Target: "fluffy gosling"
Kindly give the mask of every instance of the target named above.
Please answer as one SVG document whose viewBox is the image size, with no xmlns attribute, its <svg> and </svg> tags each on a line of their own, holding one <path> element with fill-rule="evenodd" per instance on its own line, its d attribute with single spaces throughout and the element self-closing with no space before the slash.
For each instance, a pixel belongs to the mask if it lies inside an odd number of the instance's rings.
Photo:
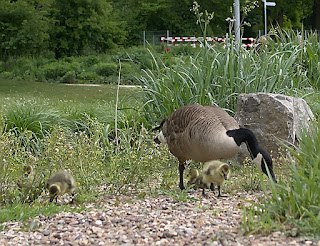
<svg viewBox="0 0 320 246">
<path fill-rule="evenodd" d="M 226 163 L 219 161 L 215 160 L 213 161 L 207 162 L 204 164 L 203 171 L 195 180 L 194 183 L 196 188 L 202 188 L 202 194 L 205 198 L 207 196 L 205 193 L 205 188 L 210 188 L 213 192 L 215 183 L 218 187 L 218 197 L 221 197 L 221 189 L 220 191 L 221 186 L 228 177 L 230 173 L 230 166 Z"/>
<path fill-rule="evenodd" d="M 221 186 L 224 182 L 224 181 L 228 179 L 230 172 L 230 167 L 227 163 L 216 160 L 208 162 L 207 161 L 204 165 L 203 170 L 203 183 L 204 183 L 208 186 L 210 185 L 211 190 L 214 191 L 214 185 L 218 185 L 218 197 L 221 197 L 221 192 L 220 190 Z"/>
<path fill-rule="evenodd" d="M 191 186 L 191 185 L 195 184 L 195 182 L 199 175 L 199 171 L 195 168 L 191 168 L 188 175 L 189 179 L 188 183 L 187 181 L 187 186 Z"/>
<path fill-rule="evenodd" d="M 73 192 L 76 187 L 76 184 L 74 179 L 72 175 L 69 173 L 65 171 L 59 171 L 51 176 L 47 181 L 46 184 L 47 189 L 49 189 L 50 201 L 51 203 L 55 198 L 57 203 L 57 197 L 60 196 L 64 195 L 66 193 L 71 193 L 72 197 L 71 204 L 73 203 L 73 196 L 74 196 Z"/>
<path fill-rule="evenodd" d="M 30 189 L 32 185 L 34 178 L 34 174 L 33 167 L 29 165 L 24 167 L 24 172 L 20 179 L 19 180 L 17 184 L 17 185 L 19 188 L 20 189 L 24 188 L 26 189 Z"/>
</svg>

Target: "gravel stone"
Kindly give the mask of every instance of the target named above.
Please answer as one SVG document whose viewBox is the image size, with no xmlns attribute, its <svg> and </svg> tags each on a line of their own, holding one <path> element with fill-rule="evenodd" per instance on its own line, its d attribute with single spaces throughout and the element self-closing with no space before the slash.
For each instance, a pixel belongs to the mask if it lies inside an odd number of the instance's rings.
<svg viewBox="0 0 320 246">
<path fill-rule="evenodd" d="M 63 212 L 49 217 L 41 215 L 33 219 L 39 227 L 35 226 L 33 230 L 28 229 L 23 222 L 5 222 L 0 225 L 3 229 L 0 233 L 0 246 L 19 245 L 98 245 L 158 245 L 162 246 L 173 245 L 228 245 L 232 246 L 251 245 L 268 246 L 303 245 L 320 246 L 320 242 L 301 237 L 291 237 L 297 235 L 295 228 L 289 236 L 281 232 L 274 232 L 269 235 L 256 235 L 242 236 L 241 231 L 242 216 L 240 208 L 247 204 L 241 198 L 248 200 L 256 200 L 263 193 L 255 193 L 239 192 L 235 195 L 231 195 L 227 197 L 217 198 L 208 193 L 208 198 L 203 198 L 199 191 L 192 191 L 187 195 L 197 200 L 180 203 L 175 202 L 173 198 L 168 196 L 149 197 L 145 196 L 143 200 L 130 196 L 107 197 L 105 203 L 97 204 L 85 204 L 86 210 L 79 213 Z"/>
</svg>

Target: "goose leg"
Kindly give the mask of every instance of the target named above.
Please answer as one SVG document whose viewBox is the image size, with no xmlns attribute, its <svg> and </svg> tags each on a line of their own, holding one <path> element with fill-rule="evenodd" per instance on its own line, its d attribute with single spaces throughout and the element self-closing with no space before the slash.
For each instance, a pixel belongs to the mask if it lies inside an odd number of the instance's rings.
<svg viewBox="0 0 320 246">
<path fill-rule="evenodd" d="M 215 183 L 211 183 L 210 186 L 210 190 L 214 192 L 215 191 L 214 184 Z"/>
<path fill-rule="evenodd" d="M 179 187 L 182 191 L 183 190 L 185 189 L 183 179 L 183 173 L 185 168 L 184 163 L 185 162 L 179 162 L 179 168 L 180 180 Z"/>
</svg>

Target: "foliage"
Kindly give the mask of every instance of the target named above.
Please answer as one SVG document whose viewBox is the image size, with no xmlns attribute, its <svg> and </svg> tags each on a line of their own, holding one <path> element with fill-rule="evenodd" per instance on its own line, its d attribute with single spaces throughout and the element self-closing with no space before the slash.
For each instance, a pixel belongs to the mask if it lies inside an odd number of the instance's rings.
<svg viewBox="0 0 320 246">
<path fill-rule="evenodd" d="M 41 137 L 49 131 L 52 126 L 63 122 L 60 117 L 59 113 L 49 108 L 31 104 L 27 102 L 28 103 L 24 103 L 13 105 L 4 112 L 3 115 L 5 119 L 5 130 L 8 131 L 12 129 L 19 135 L 27 130 L 31 131 L 36 137 Z"/>
<path fill-rule="evenodd" d="M 1 1 L 0 14 L 0 28 L 1 32 L 0 41 L 0 57 L 3 58 L 10 56 L 18 56 L 22 54 L 27 55 L 36 55 L 43 52 L 47 52 L 49 44 L 49 31 L 52 26 L 52 21 L 48 16 L 46 8 L 36 7 L 28 1 L 14 1 L 4 0 Z"/>
<path fill-rule="evenodd" d="M 117 44 L 122 44 L 125 38 L 125 33 L 123 30 L 124 23 L 118 19 L 109 2 L 101 0 L 84 0 L 80 1 L 70 0 L 54 0 L 52 2 L 51 9 L 52 17 L 56 20 L 55 28 L 52 30 L 51 37 L 54 43 L 53 47 L 55 51 L 56 57 L 76 55 L 81 55 L 87 50 L 91 51 L 103 52 L 113 47 Z"/>
<path fill-rule="evenodd" d="M 108 52 L 119 45 L 132 46 L 141 44 L 141 31 L 169 30 L 172 36 L 198 36 L 203 34 L 196 25 L 197 17 L 192 14 L 190 10 L 193 5 L 193 0 L 176 1 L 168 0 L 155 1 L 143 0 L 114 0 L 110 1 L 98 0 L 84 0 L 80 1 L 54 0 L 32 1 L 34 0 L 17 1 L 3 0 L 0 6 L 0 29 L 2 34 L 0 38 L 0 57 L 5 60 L 10 57 L 43 55 L 58 58 L 68 56 L 73 56 L 97 54 Z M 277 3 L 276 7 L 270 9 L 268 23 L 277 24 L 285 28 L 301 28 L 302 22 L 307 29 L 319 27 L 317 7 L 317 2 L 312 0 L 304 1 L 300 0 L 290 1 L 289 5 L 287 0 Z M 232 17 L 233 0 L 222 1 L 216 0 L 197 0 L 200 5 L 209 12 L 215 12 L 215 17 L 211 22 L 206 24 L 206 35 L 224 37 L 228 30 L 227 18 Z M 258 30 L 263 29 L 262 4 L 256 8 L 252 9 L 258 1 L 254 0 L 246 0 L 242 4 L 241 16 L 245 16 L 245 22 L 251 24 L 244 29 L 244 36 L 254 37 L 258 35 Z M 252 11 L 248 15 L 248 9 Z"/>
<path fill-rule="evenodd" d="M 34 58 L 28 57 L 9 58 L 5 61 L 0 63 L 0 77 L 5 78 L 14 78 L 26 80 L 35 80 L 45 82 L 76 83 L 105 83 L 116 84 L 118 77 L 118 73 L 119 59 L 123 66 L 121 84 L 138 84 L 137 78 L 142 74 L 141 68 L 147 68 L 152 66 L 152 61 L 146 48 L 140 47 L 134 47 L 126 50 L 114 50 L 114 52 L 110 54 L 93 55 L 77 57 L 68 57 L 57 60 L 43 57 Z"/>
<path fill-rule="evenodd" d="M 320 217 L 320 209 L 319 205 L 320 201 L 319 189 L 320 179 L 320 159 L 319 155 L 320 137 L 320 123 L 314 122 L 309 131 L 304 131 L 299 142 L 299 146 L 286 146 L 291 153 L 291 157 L 289 165 L 288 180 L 280 180 L 278 184 L 274 184 L 270 186 L 271 193 L 262 182 L 265 195 L 264 199 L 260 199 L 259 203 L 253 203 L 250 208 L 245 209 L 245 214 L 243 218 L 243 228 L 245 232 L 259 232 L 269 233 L 271 230 L 280 228 L 289 230 L 293 228 L 299 233 L 312 233 L 316 235 L 320 233 L 319 215 Z"/>
<path fill-rule="evenodd" d="M 98 75 L 107 77 L 113 75 L 117 75 L 117 72 L 118 68 L 117 64 L 113 63 L 99 63 L 93 66 L 95 71 Z"/>
</svg>

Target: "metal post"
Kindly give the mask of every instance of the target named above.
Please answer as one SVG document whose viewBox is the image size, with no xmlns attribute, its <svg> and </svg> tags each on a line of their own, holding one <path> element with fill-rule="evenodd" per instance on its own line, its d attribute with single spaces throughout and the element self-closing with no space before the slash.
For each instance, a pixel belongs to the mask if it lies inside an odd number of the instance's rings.
<svg viewBox="0 0 320 246">
<path fill-rule="evenodd" d="M 276 6 L 276 3 L 274 2 L 267 2 L 266 0 L 262 0 L 262 1 L 264 4 L 264 17 L 265 31 L 265 35 L 267 35 L 267 6 L 272 7 Z"/>
<path fill-rule="evenodd" d="M 267 35 L 267 14 L 266 5 L 266 1 L 265 0 L 261 0 L 264 2 L 264 19 L 265 31 L 265 35 Z"/>
<path fill-rule="evenodd" d="M 240 38 L 240 5 L 239 0 L 234 0 L 234 6 L 235 22 L 235 35 L 236 49 L 239 50 L 240 44 L 241 43 Z"/>
</svg>

